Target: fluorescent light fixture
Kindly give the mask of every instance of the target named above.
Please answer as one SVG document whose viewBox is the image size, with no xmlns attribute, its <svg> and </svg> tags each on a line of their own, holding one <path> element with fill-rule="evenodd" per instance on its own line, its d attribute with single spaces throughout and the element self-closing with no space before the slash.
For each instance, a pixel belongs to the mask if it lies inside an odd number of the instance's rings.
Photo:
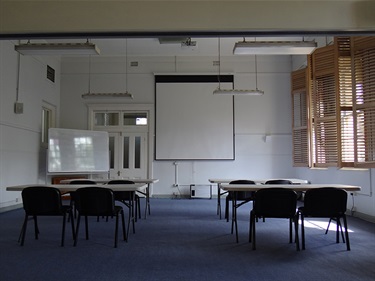
<svg viewBox="0 0 375 281">
<path fill-rule="evenodd" d="M 128 98 L 133 99 L 133 95 L 127 92 L 123 92 L 125 93 L 88 93 L 82 94 L 82 98 L 86 99 L 93 98 Z"/>
<path fill-rule="evenodd" d="M 222 95 L 246 95 L 259 96 L 264 94 L 264 91 L 256 89 L 257 90 L 242 90 L 234 89 L 230 90 L 217 88 L 217 89 L 213 91 L 213 94 Z"/>
<path fill-rule="evenodd" d="M 15 50 L 20 53 L 24 55 L 99 55 L 100 51 L 96 45 L 87 41 L 86 43 L 32 43 L 20 44 L 15 46 Z"/>
<path fill-rule="evenodd" d="M 305 55 L 310 54 L 314 51 L 317 46 L 317 43 L 313 41 L 250 41 L 236 42 L 233 50 L 233 54 L 238 55 L 300 55 Z"/>
</svg>

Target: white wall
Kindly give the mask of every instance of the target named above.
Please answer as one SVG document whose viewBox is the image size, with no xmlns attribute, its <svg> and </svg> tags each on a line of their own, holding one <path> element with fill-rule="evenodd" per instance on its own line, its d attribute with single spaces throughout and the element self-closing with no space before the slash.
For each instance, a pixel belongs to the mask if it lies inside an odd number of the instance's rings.
<svg viewBox="0 0 375 281">
<path fill-rule="evenodd" d="M 235 97 L 234 103 L 235 109 L 235 140 L 236 152 L 234 161 L 179 161 L 177 165 L 178 173 L 178 182 L 175 178 L 175 170 L 176 166 L 173 161 L 153 161 L 153 177 L 161 180 L 153 186 L 153 195 L 158 196 L 169 196 L 174 192 L 179 192 L 183 195 L 188 195 L 188 184 L 193 183 L 201 183 L 208 184 L 208 178 L 221 177 L 249 178 L 294 177 L 294 171 L 292 164 L 290 79 L 291 61 L 291 56 L 257 56 L 258 87 L 266 92 L 264 96 Z M 128 67 L 128 90 L 134 95 L 134 99 L 125 103 L 135 103 L 154 104 L 154 82 L 153 73 L 210 74 L 217 74 L 218 68 L 213 65 L 213 61 L 217 61 L 217 57 L 128 57 L 128 61 L 138 61 L 138 67 Z M 62 62 L 61 113 L 61 126 L 68 128 L 87 129 L 87 108 L 80 95 L 88 91 L 88 58 L 64 58 Z M 90 86 L 91 92 L 120 92 L 125 90 L 124 57 L 91 57 Z M 254 56 L 230 56 L 221 58 L 221 73 L 235 73 L 235 87 L 241 89 L 255 89 L 255 65 Z M 180 188 L 173 187 L 173 183 L 178 183 Z"/>
<path fill-rule="evenodd" d="M 40 58 L 24 56 L 20 56 L 20 73 L 18 101 L 24 103 L 24 110 L 23 114 L 15 114 L 13 110 L 17 95 L 17 75 L 18 71 L 17 54 L 14 50 L 14 42 L 8 41 L 0 41 L 0 208 L 3 208 L 14 205 L 20 202 L 20 192 L 9 192 L 5 191 L 4 187 L 14 185 L 30 183 L 44 183 L 45 179 L 45 151 L 40 149 L 41 118 L 42 102 L 45 101 L 59 108 L 60 86 L 60 62 L 55 58 Z M 47 64 L 55 69 L 57 79 L 54 84 L 46 78 L 47 68 Z"/>
</svg>

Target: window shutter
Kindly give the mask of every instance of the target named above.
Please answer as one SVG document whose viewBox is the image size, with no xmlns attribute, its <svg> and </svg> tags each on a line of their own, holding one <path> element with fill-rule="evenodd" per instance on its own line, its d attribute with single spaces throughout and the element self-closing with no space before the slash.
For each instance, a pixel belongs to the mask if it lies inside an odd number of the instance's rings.
<svg viewBox="0 0 375 281">
<path fill-rule="evenodd" d="M 366 167 L 371 168 L 375 167 L 375 37 L 355 37 L 352 39 L 353 77 L 354 106 L 355 150 L 355 167 Z"/>
<path fill-rule="evenodd" d="M 335 37 L 335 42 L 337 53 L 337 59 L 338 67 L 337 71 L 339 100 L 339 114 L 338 119 L 340 123 L 339 126 L 339 134 L 340 138 L 339 147 L 339 158 L 338 167 L 354 167 L 354 135 L 353 112 L 353 103 L 352 80 L 351 57 L 351 48 L 350 37 Z"/>
<path fill-rule="evenodd" d="M 354 131 L 352 91 L 351 48 L 350 37 L 336 37 L 333 45 L 317 49 L 313 54 L 313 81 L 312 102 L 313 116 L 314 144 L 314 166 L 319 167 L 327 167 L 331 166 L 344 167 L 354 167 Z"/>
<path fill-rule="evenodd" d="M 310 167 L 309 154 L 310 156 L 309 150 L 310 144 L 309 139 L 308 104 L 310 79 L 309 78 L 309 68 L 308 67 L 292 72 L 291 78 L 292 92 L 292 113 L 293 117 L 292 122 L 293 144 L 293 165 L 296 167 Z"/>
<path fill-rule="evenodd" d="M 313 111 L 314 149 L 315 153 L 314 158 L 314 166 L 321 167 L 336 166 L 338 161 L 338 134 L 336 116 L 337 118 L 337 84 L 335 78 L 335 52 L 334 45 L 318 48 L 312 55 L 313 75 L 312 107 Z"/>
</svg>

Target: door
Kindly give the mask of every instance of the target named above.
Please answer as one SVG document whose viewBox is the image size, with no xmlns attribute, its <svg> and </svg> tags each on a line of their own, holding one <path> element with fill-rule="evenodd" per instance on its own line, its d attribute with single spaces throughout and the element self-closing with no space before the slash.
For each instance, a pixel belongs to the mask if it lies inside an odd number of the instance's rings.
<svg viewBox="0 0 375 281">
<path fill-rule="evenodd" d="M 128 179 L 147 178 L 147 133 L 143 132 L 139 132 L 131 133 L 125 132 L 113 133 L 109 133 L 110 166 L 110 179 Z"/>
</svg>

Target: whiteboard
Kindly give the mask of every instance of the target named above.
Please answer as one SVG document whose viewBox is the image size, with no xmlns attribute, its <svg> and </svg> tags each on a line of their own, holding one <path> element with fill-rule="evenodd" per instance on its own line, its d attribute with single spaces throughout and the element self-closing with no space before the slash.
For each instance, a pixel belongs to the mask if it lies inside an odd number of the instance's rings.
<svg viewBox="0 0 375 281">
<path fill-rule="evenodd" d="M 48 173 L 94 173 L 109 172 L 109 137 L 107 132 L 97 131 L 54 128 L 49 128 L 49 134 L 48 157 Z"/>
<path fill-rule="evenodd" d="M 213 95 L 213 91 L 218 87 L 217 76 L 200 76 L 196 79 L 189 76 L 173 76 L 169 78 L 156 79 L 156 97 L 155 154 L 155 160 L 234 160 L 234 122 L 233 97 L 225 95 Z M 233 89 L 233 83 L 231 82 L 221 82 L 221 88 Z M 229 75 L 233 80 L 233 76 Z"/>
</svg>

